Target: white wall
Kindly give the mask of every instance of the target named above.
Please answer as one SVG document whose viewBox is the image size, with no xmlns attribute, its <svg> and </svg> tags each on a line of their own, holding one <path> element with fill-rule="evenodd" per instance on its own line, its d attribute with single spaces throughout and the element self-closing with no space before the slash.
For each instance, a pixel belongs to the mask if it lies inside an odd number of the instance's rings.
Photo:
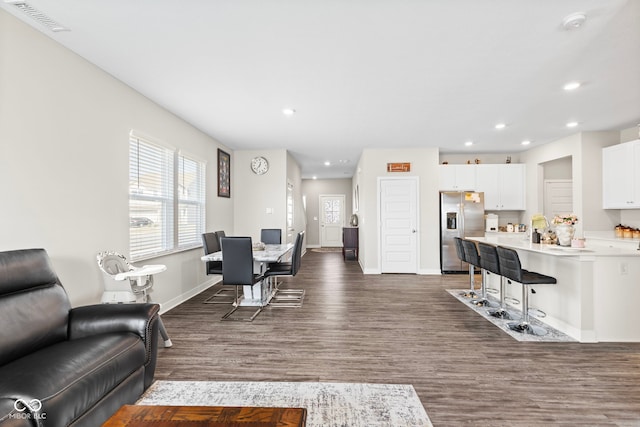
<svg viewBox="0 0 640 427">
<path fill-rule="evenodd" d="M 582 138 L 582 149 L 583 151 L 581 168 L 583 176 L 582 185 L 582 198 L 584 217 L 582 224 L 582 230 L 593 231 L 611 231 L 619 221 L 616 213 L 603 209 L 602 196 L 602 148 L 608 146 L 619 143 L 620 133 L 613 131 L 610 132 L 585 132 L 581 134 Z"/>
<path fill-rule="evenodd" d="M 319 195 L 323 194 L 345 194 L 345 226 L 349 226 L 349 220 L 351 216 L 353 203 L 352 190 L 352 179 L 325 179 L 311 180 L 307 179 L 302 181 L 302 192 L 306 200 L 307 245 L 313 247 L 320 247 L 320 219 Z"/>
<path fill-rule="evenodd" d="M 232 174 L 234 180 L 231 192 L 234 199 L 234 207 L 235 217 L 233 233 L 236 235 L 249 236 L 255 241 L 260 241 L 260 229 L 265 228 L 278 228 L 286 232 L 286 191 L 287 169 L 287 152 L 283 149 L 276 150 L 241 150 L 235 151 L 232 157 Z M 269 163 L 269 171 L 262 175 L 257 175 L 250 170 L 251 159 L 257 156 L 265 157 Z"/>
<path fill-rule="evenodd" d="M 46 248 L 74 306 L 98 302 L 102 293 L 102 279 L 95 260 L 96 253 L 103 250 L 116 250 L 128 256 L 129 238 L 128 203 L 128 134 L 133 128 L 207 160 L 207 228 L 229 228 L 234 225 L 231 202 L 216 197 L 216 150 L 220 145 L 193 127 L 86 61 L 0 9 L 0 180 L 3 184 L 0 196 L 0 250 L 40 247 Z M 167 306 L 207 285 L 200 249 L 147 261 L 167 265 L 168 271 L 156 276 L 153 298 Z"/>
<path fill-rule="evenodd" d="M 306 229 L 305 215 L 302 206 L 302 188 L 300 167 L 290 154 L 284 149 L 273 150 L 241 150 L 235 151 L 232 160 L 232 173 L 234 184 L 231 191 L 234 202 L 234 223 L 233 234 L 238 235 L 250 236 L 255 241 L 260 241 L 260 229 L 265 228 L 280 228 L 283 233 L 283 242 L 288 241 L 292 243 L 295 239 L 295 233 Z M 294 219 L 293 230 L 289 230 L 287 224 L 287 182 L 293 184 L 294 190 Z M 250 170 L 251 159 L 257 156 L 265 157 L 269 163 L 269 171 L 262 175 L 257 175 Z"/>
<path fill-rule="evenodd" d="M 572 179 L 573 174 L 572 171 L 572 157 L 566 157 L 559 159 L 550 161 L 543 164 L 543 177 L 545 180 L 560 179 Z"/>
<path fill-rule="evenodd" d="M 582 234 L 583 230 L 591 231 L 613 229 L 614 224 L 610 214 L 602 209 L 602 172 L 601 168 L 602 160 L 601 152 L 602 147 L 614 144 L 619 140 L 619 132 L 590 132 L 578 133 L 527 151 L 521 154 L 522 162 L 526 164 L 526 183 L 527 187 L 526 196 L 526 205 L 527 209 L 523 216 L 523 222 L 528 223 L 533 214 L 543 212 L 544 164 L 559 159 L 570 157 L 573 183 L 574 213 L 580 218 L 576 228 L 578 235 Z"/>
<path fill-rule="evenodd" d="M 287 241 L 290 243 L 295 243 L 296 234 L 301 231 L 305 231 L 305 238 L 303 241 L 303 254 L 308 243 L 306 235 L 307 227 L 307 221 L 302 199 L 303 184 L 302 183 L 302 173 L 299 165 L 291 155 L 291 154 L 287 152 L 287 182 L 293 185 L 294 210 L 293 227 L 288 229 L 287 232 L 288 237 Z"/>
<path fill-rule="evenodd" d="M 420 249 L 419 272 L 423 274 L 440 274 L 439 209 L 438 170 L 439 154 L 437 148 L 425 148 L 421 149 L 364 149 L 354 179 L 354 185 L 359 185 L 360 199 L 359 221 L 360 227 L 359 239 L 360 243 L 360 262 L 365 273 L 380 273 L 379 238 L 377 196 L 377 177 L 391 176 L 395 177 L 404 176 L 415 176 L 419 177 L 420 220 L 418 232 Z M 386 172 L 387 163 L 395 162 L 411 162 L 411 172 L 405 173 L 392 173 Z"/>
</svg>

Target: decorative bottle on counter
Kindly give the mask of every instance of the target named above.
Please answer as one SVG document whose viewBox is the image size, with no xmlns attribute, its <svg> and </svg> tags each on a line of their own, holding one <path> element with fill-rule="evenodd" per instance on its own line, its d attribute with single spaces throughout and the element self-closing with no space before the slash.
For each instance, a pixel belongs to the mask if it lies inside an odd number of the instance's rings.
<svg viewBox="0 0 640 427">
<path fill-rule="evenodd" d="M 540 239 L 541 235 L 537 230 L 537 227 L 532 233 L 531 238 L 532 236 L 532 243 L 540 243 Z"/>
</svg>

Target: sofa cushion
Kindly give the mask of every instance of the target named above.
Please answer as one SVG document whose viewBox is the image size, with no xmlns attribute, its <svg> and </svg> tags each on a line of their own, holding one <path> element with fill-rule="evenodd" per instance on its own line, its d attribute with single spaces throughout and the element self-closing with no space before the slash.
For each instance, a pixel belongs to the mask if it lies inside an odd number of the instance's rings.
<svg viewBox="0 0 640 427">
<path fill-rule="evenodd" d="M 0 343 L 0 365 L 7 363 L 45 347 L 67 339 L 68 333 L 68 319 L 69 307 L 68 300 L 63 288 L 57 285 L 51 285 L 24 292 L 19 292 L 0 298 Z"/>
<path fill-rule="evenodd" d="M 37 350 L 66 339 L 68 335 L 68 314 L 71 307 L 65 291 L 61 285 L 45 251 L 40 249 L 0 252 L 0 326 L 0 344 L 0 365 L 4 364 Z"/>
<path fill-rule="evenodd" d="M 0 399 L 7 398 L 38 399 L 43 403 L 40 412 L 46 414 L 46 426 L 66 426 L 90 408 L 135 371 L 140 369 L 146 360 L 145 347 L 139 336 L 131 333 L 110 333 L 73 340 L 60 342 L 40 350 L 0 367 Z"/>
</svg>

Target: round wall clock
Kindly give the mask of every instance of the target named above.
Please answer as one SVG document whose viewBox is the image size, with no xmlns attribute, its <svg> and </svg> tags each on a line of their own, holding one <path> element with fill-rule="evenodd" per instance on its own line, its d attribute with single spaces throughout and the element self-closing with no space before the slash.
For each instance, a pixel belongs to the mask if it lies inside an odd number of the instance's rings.
<svg viewBox="0 0 640 427">
<path fill-rule="evenodd" d="M 269 167 L 269 165 L 267 159 L 263 157 L 259 156 L 254 158 L 251 161 L 251 170 L 256 174 L 260 175 L 264 174 L 268 171 Z"/>
</svg>

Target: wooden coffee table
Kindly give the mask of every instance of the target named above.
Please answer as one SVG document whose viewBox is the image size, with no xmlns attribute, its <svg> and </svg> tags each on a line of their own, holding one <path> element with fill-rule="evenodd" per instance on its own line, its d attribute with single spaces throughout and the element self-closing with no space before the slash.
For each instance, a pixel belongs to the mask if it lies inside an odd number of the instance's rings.
<svg viewBox="0 0 640 427">
<path fill-rule="evenodd" d="M 174 427 L 178 426 L 191 427 L 301 427 L 306 426 L 306 409 L 300 408 L 233 407 L 205 406 L 160 406 L 124 405 L 111 418 L 104 423 L 102 427 Z"/>
</svg>

